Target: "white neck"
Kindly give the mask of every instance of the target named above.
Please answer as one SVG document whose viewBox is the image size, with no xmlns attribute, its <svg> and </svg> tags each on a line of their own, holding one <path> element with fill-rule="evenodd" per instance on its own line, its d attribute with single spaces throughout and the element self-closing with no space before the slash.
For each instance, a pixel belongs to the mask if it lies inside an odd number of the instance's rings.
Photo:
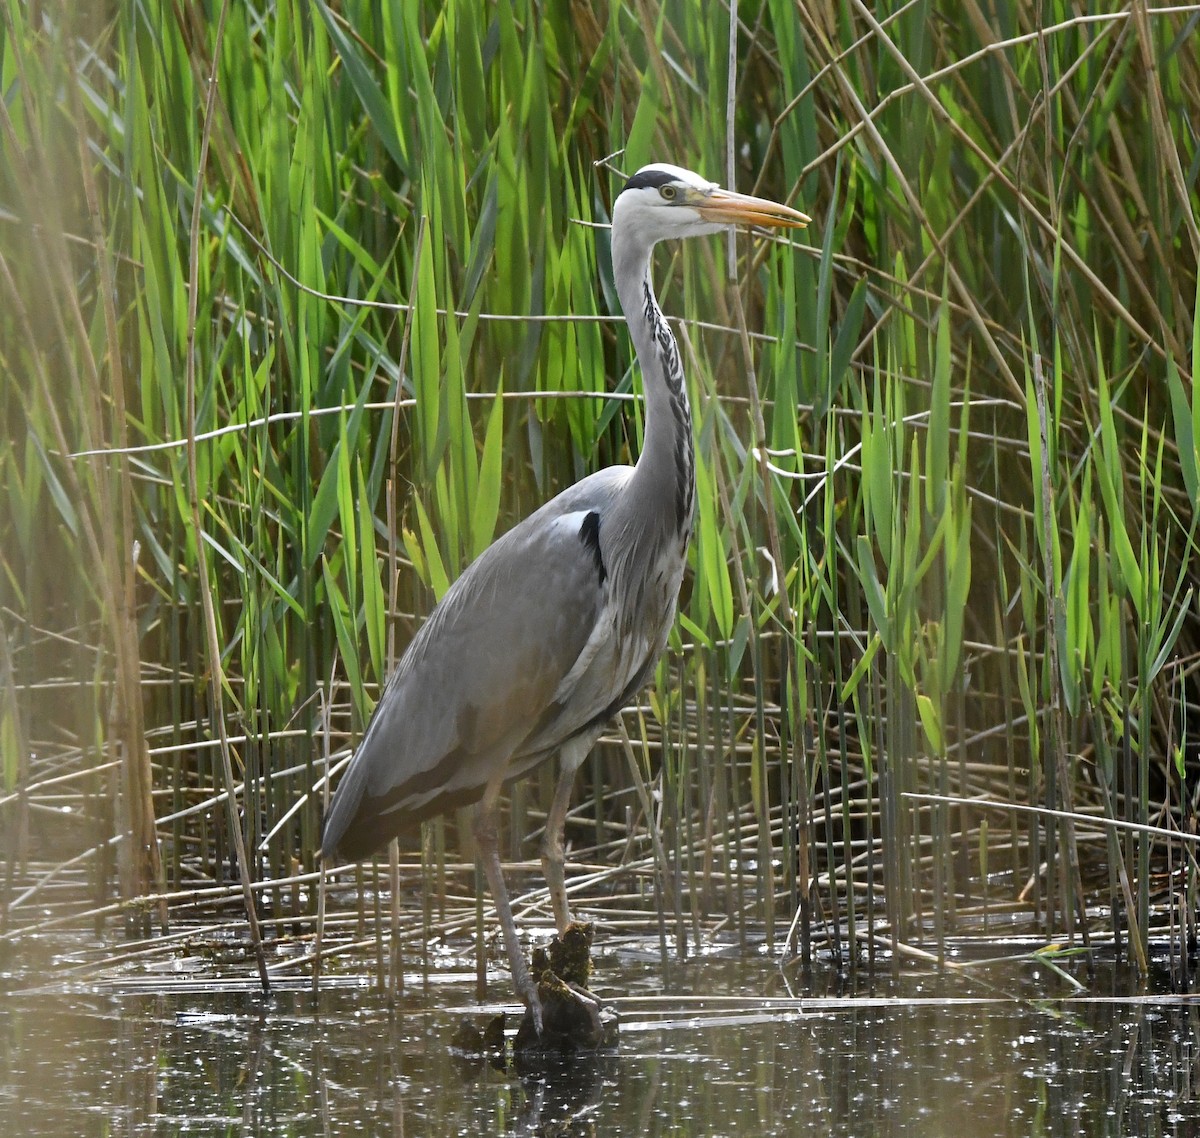
<svg viewBox="0 0 1200 1138">
<path fill-rule="evenodd" d="M 642 373 L 645 402 L 645 426 L 643 447 L 636 466 L 634 481 L 638 506 L 648 515 L 657 507 L 665 525 L 690 533 L 694 494 L 694 457 L 690 409 L 678 347 L 654 296 L 650 274 L 652 247 L 637 242 L 637 238 L 614 226 L 612 247 L 614 278 Z"/>
</svg>

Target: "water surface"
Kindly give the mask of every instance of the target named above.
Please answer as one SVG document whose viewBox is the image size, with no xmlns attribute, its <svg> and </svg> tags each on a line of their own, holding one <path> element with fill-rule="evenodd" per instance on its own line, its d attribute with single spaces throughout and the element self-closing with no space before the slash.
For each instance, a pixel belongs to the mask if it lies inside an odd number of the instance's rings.
<svg viewBox="0 0 1200 1138">
<path fill-rule="evenodd" d="M 414 974 L 396 1010 L 362 978 L 332 977 L 317 997 L 298 982 L 266 999 L 249 990 L 245 977 L 171 982 L 144 977 L 77 989 L 26 986 L 0 996 L 0 1135 L 370 1134 L 375 1135 L 908 1135 L 985 1137 L 989 1135 L 1152 1135 L 1200 1133 L 1200 1005 L 1185 996 L 1126 995 L 1128 973 L 1113 965 L 1092 973 L 1082 994 L 1036 965 L 996 965 L 970 977 L 912 973 L 845 980 L 829 969 L 806 979 L 763 957 L 704 957 L 662 970 L 642 951 L 602 953 L 596 988 L 603 994 L 621 993 L 622 1034 L 618 1054 L 525 1076 L 454 1057 L 447 1042 L 463 1016 L 483 1024 L 487 1010 L 475 1002 L 472 976 L 460 965 L 426 978 Z M 495 996 L 504 997 L 503 977 L 495 977 Z"/>
</svg>

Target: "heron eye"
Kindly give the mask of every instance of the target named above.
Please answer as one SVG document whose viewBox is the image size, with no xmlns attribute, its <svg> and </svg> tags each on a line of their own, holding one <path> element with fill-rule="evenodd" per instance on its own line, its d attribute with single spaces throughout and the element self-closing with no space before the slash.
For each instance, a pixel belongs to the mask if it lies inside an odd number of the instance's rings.
<svg viewBox="0 0 1200 1138">
<path fill-rule="evenodd" d="M 676 187 L 669 185 L 660 186 L 660 195 L 664 200 L 671 201 L 676 198 Z"/>
</svg>

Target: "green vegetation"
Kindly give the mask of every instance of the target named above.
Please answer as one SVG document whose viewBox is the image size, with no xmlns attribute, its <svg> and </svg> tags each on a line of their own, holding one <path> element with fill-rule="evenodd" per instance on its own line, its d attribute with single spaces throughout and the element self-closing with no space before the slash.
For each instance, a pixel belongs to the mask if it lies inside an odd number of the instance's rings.
<svg viewBox="0 0 1200 1138">
<path fill-rule="evenodd" d="M 1081 18 L 1072 5 L 742 3 L 732 64 L 727 10 L 701 0 L 599 4 L 309 2 L 6 3 L 0 36 L 0 793 L 7 935 L 59 918 L 108 900 L 114 848 L 127 917 L 164 892 L 222 882 L 235 820 L 265 879 L 312 870 L 326 758 L 352 743 L 395 656 L 452 577 L 511 522 L 590 469 L 636 457 L 641 427 L 631 349 L 615 308 L 603 224 L 622 179 L 610 169 L 662 158 L 798 205 L 816 218 L 807 245 L 740 237 L 662 253 L 659 290 L 688 364 L 698 443 L 699 523 L 676 636 L 641 709 L 628 711 L 580 782 L 575 854 L 636 891 L 658 879 L 663 943 L 714 928 L 852 953 L 998 926 L 1086 937 L 1116 926 L 1133 941 L 1194 930 L 1197 892 L 1194 832 L 1200 400 L 1196 399 L 1200 82 L 1196 13 L 1135 10 Z M 444 889 L 457 841 L 453 818 L 426 833 L 424 927 L 448 919 Z M 513 790 L 513 855 L 529 855 L 545 785 Z M 88 891 L 49 899 L 74 857 Z"/>
</svg>

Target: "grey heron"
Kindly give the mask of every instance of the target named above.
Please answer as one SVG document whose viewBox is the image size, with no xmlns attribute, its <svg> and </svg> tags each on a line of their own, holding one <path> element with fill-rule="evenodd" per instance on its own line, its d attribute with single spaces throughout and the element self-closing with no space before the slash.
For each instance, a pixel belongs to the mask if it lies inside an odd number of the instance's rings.
<svg viewBox="0 0 1200 1138">
<path fill-rule="evenodd" d="M 672 627 L 693 522 L 694 464 L 692 426 L 684 373 L 676 341 L 655 298 L 651 277 L 652 247 L 661 240 L 717 233 L 738 224 L 791 228 L 807 225 L 808 217 L 787 205 L 728 191 L 681 167 L 654 163 L 630 176 L 612 209 L 611 246 L 615 285 L 642 373 L 645 404 L 644 443 L 636 464 L 603 468 L 564 490 L 498 539 L 459 576 L 418 631 L 392 674 L 330 806 L 322 838 L 322 858 L 360 861 L 416 822 L 458 806 L 476 803 L 473 827 L 478 853 L 492 893 L 516 989 L 541 1033 L 541 1006 L 521 946 L 503 880 L 497 840 L 497 805 L 503 787 L 557 754 L 561 770 L 544 828 L 542 860 L 556 927 L 562 934 L 571 920 L 565 883 L 563 832 L 574 776 L 608 721 L 648 682 Z"/>
</svg>

